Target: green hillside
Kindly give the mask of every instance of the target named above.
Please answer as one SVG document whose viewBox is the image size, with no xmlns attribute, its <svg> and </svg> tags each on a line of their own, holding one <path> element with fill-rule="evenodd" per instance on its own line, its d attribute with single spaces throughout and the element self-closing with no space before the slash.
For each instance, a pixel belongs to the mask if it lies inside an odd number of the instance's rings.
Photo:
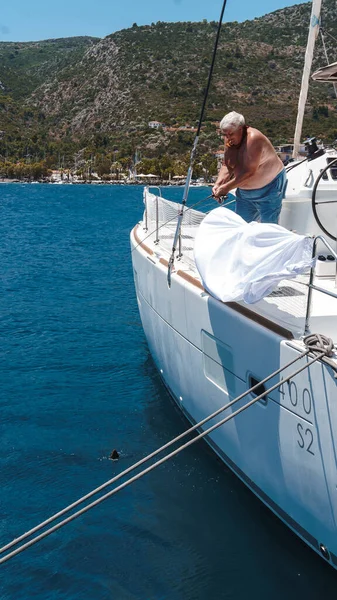
<svg viewBox="0 0 337 600">
<path fill-rule="evenodd" d="M 194 133 L 177 128 L 188 125 L 194 127 L 198 120 L 209 69 L 217 26 L 215 22 L 204 21 L 200 23 L 159 23 L 120 31 L 100 40 L 93 38 L 71 38 L 23 44 L 0 43 L 0 54 L 3 59 L 0 74 L 0 154 L 3 160 L 45 160 L 48 166 L 56 166 L 62 160 L 64 166 L 72 167 L 76 161 L 94 157 L 101 164 L 120 160 L 124 166 L 130 162 L 136 148 L 144 158 L 157 158 L 167 154 L 175 160 L 185 161 Z M 234 109 L 244 114 L 249 122 L 271 137 L 274 144 L 291 141 L 294 129 L 311 5 L 307 3 L 280 10 L 252 21 L 223 24 L 215 70 L 200 143 L 200 154 L 208 155 L 220 145 L 215 125 L 227 111 Z M 337 102 L 332 85 L 311 82 L 302 137 L 315 135 L 329 142 L 337 138 Z M 325 0 L 323 14 L 326 47 L 331 60 L 336 60 L 337 20 L 337 0 Z M 326 63 L 322 43 L 318 37 L 315 53 L 314 69 Z M 155 131 L 147 126 L 152 119 L 165 123 L 166 128 Z"/>
<path fill-rule="evenodd" d="M 36 42 L 0 42 L 0 76 L 2 91 L 7 92 L 13 99 L 25 99 L 35 89 L 62 69 L 66 68 L 69 64 L 73 64 L 80 60 L 86 50 L 98 41 L 98 38 L 84 37 L 71 37 L 73 38 L 53 39 Z"/>
</svg>

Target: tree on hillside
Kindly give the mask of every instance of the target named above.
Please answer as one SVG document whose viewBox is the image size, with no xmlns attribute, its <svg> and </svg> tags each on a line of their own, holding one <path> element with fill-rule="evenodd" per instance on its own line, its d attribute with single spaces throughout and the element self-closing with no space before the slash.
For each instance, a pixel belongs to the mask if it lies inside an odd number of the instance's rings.
<svg viewBox="0 0 337 600">
<path fill-rule="evenodd" d="M 111 166 L 111 161 L 106 158 L 103 158 L 98 161 L 96 165 L 96 171 L 99 177 L 110 174 Z"/>
</svg>

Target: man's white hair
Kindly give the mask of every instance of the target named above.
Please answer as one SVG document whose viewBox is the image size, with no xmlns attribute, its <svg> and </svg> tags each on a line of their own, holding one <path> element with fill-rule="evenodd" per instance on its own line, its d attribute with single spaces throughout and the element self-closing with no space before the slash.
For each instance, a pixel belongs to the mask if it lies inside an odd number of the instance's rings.
<svg viewBox="0 0 337 600">
<path fill-rule="evenodd" d="M 239 129 L 237 128 L 241 127 L 245 125 L 245 119 L 243 115 L 238 113 L 234 111 L 232 111 L 224 116 L 220 123 L 220 130 L 224 130 L 228 128 Z"/>
</svg>

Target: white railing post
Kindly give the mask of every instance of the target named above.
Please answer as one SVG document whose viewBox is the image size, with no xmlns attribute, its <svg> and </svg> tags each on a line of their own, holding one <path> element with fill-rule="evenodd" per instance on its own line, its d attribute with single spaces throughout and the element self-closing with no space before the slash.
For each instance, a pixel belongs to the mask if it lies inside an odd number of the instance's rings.
<svg viewBox="0 0 337 600">
<path fill-rule="evenodd" d="M 155 198 L 156 216 L 156 237 L 154 241 L 155 245 L 159 243 L 159 212 L 158 201 L 158 197 L 156 194 Z"/>
<path fill-rule="evenodd" d="M 305 323 L 304 334 L 306 335 L 309 333 L 310 329 L 311 303 L 312 297 L 312 290 L 313 292 L 312 286 L 314 278 L 315 266 L 315 264 L 313 264 L 310 271 L 309 281 L 308 288 L 308 292 L 306 312 Z M 314 239 L 312 254 L 312 258 L 314 258 L 316 253 L 317 238 Z"/>
</svg>

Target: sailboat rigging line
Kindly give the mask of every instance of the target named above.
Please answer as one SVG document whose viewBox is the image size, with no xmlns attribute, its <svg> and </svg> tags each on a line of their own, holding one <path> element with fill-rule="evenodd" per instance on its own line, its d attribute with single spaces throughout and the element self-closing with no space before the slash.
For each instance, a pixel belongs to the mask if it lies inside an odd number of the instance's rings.
<svg viewBox="0 0 337 600">
<path fill-rule="evenodd" d="M 309 367 L 318 360 L 331 353 L 333 341 L 323 336 L 310 334 L 310 347 L 300 353 L 297 357 L 278 369 L 231 401 L 187 430 L 114 477 L 30 530 L 1 548 L 0 553 L 1 554 L 48 525 L 83 502 L 125 476 L 169 447 L 208 422 L 268 381 L 301 359 L 310 354 L 314 354 L 313 358 L 309 359 L 306 363 L 293 372 L 282 379 L 282 384 L 288 382 L 305 369 Z M 2 564 L 83 514 L 165 462 L 176 455 L 181 451 L 201 439 L 269 394 L 274 390 L 280 387 L 281 383 L 277 381 L 273 386 L 266 390 L 232 413 L 171 452 L 124 482 L 79 510 L 14 550 L 0 558 L 0 564 Z M 303 342 L 306 343 L 306 337 Z"/>
<path fill-rule="evenodd" d="M 288 169 L 288 164 L 286 168 L 287 169 L 285 169 L 287 173 L 304 162 L 308 160 L 307 156 L 306 158 L 305 158 L 298 162 L 295 162 L 295 164 L 290 164 Z"/>
<path fill-rule="evenodd" d="M 328 55 L 325 43 L 324 35 L 324 31 L 321 24 L 320 30 L 322 42 L 323 47 L 325 56 L 327 63 L 328 66 L 330 62 Z M 334 90 L 337 99 L 337 87 L 335 82 L 332 82 Z"/>
<path fill-rule="evenodd" d="M 196 134 L 190 156 L 190 162 L 185 183 L 181 208 L 179 215 L 170 258 L 169 260 L 167 278 L 168 286 L 170 289 L 171 283 L 171 274 L 174 263 L 174 257 L 176 250 L 185 205 L 187 201 L 189 191 L 190 183 L 192 176 L 194 160 L 203 118 L 211 82 L 219 40 L 223 17 L 227 1 L 228 0 L 224 0 L 219 19 L 216 37 L 214 45 L 212 59 L 202 106 L 198 125 Z"/>
<path fill-rule="evenodd" d="M 326 35 L 329 37 L 330 37 L 336 42 L 337 42 L 337 38 L 336 38 L 331 34 L 325 30 L 322 26 L 321 24 L 321 29 L 324 33 Z"/>
<path fill-rule="evenodd" d="M 213 52 L 212 60 L 209 73 L 207 85 L 204 96 L 201 112 L 197 129 L 196 136 L 197 137 L 199 136 L 202 123 L 210 86 L 216 57 L 217 50 L 220 34 L 222 23 L 224 13 L 227 1 L 228 0 L 224 0 L 221 12 L 219 19 L 216 37 Z"/>
<path fill-rule="evenodd" d="M 337 42 L 337 39 L 331 34 L 327 31 L 326 32 L 325 26 L 323 20 L 323 16 L 321 13 L 320 18 L 320 31 L 325 35 L 330 37 L 335 41 Z M 323 37 L 322 40 L 323 42 Z"/>
</svg>

